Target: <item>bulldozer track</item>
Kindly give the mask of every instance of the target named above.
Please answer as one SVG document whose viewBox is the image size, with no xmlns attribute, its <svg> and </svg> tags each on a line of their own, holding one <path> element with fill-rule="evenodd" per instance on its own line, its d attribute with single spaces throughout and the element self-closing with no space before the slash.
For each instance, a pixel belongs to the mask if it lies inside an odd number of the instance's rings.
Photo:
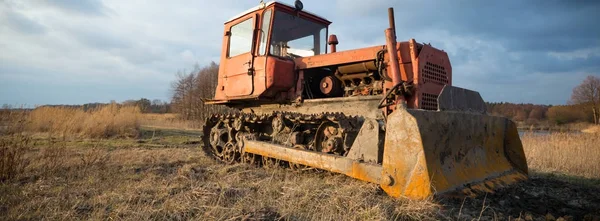
<svg viewBox="0 0 600 221">
<path fill-rule="evenodd" d="M 217 114 L 207 118 L 203 128 L 203 149 L 206 154 L 222 162 L 230 164 L 238 162 L 261 165 L 267 167 L 284 165 L 294 169 L 306 169 L 305 165 L 300 165 L 244 152 L 244 141 L 253 140 L 283 145 L 290 148 L 295 148 L 322 153 L 333 154 L 344 156 L 348 153 L 352 143 L 356 136 L 363 120 L 359 117 L 346 115 L 342 113 L 303 114 L 290 112 L 274 112 L 269 114 L 253 114 L 249 113 L 227 114 Z"/>
</svg>

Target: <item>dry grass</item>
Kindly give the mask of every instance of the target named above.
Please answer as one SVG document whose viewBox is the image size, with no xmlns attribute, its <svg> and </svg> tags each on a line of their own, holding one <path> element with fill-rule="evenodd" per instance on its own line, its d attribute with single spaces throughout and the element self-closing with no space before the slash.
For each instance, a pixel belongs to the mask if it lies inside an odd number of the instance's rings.
<svg viewBox="0 0 600 221">
<path fill-rule="evenodd" d="M 600 158 L 600 136 L 597 134 L 575 133 L 553 133 L 550 135 L 539 135 L 527 133 L 522 138 L 522 140 L 529 167 L 535 171 L 543 172 L 560 173 L 568 175 L 579 176 L 587 178 L 600 178 L 600 163 L 598 163 Z"/>
<path fill-rule="evenodd" d="M 75 142 L 57 140 L 62 148 L 59 160 L 55 154 L 47 154 L 46 149 L 57 150 L 46 143 L 29 151 L 26 157 L 35 161 L 16 182 L 0 185 L 0 219 L 56 219 L 79 220 L 83 219 L 170 220 L 271 220 L 278 219 L 301 220 L 424 220 L 435 219 L 441 207 L 431 201 L 418 201 L 396 200 L 385 195 L 376 185 L 329 173 L 297 172 L 282 168 L 258 169 L 249 165 L 231 165 L 217 164 L 203 155 L 196 147 L 191 146 L 179 148 L 149 148 L 145 147 L 121 148 L 100 148 L 106 144 L 96 141 L 89 148 Z M 58 162 L 50 166 L 50 162 Z"/>
<path fill-rule="evenodd" d="M 29 164 L 29 160 L 25 159 L 25 153 L 30 149 L 31 137 L 23 135 L 24 125 L 27 114 L 22 111 L 18 111 L 0 110 L 0 182 L 8 181 L 20 175 Z"/>
<path fill-rule="evenodd" d="M 205 122 L 195 122 L 183 120 L 176 114 L 172 114 L 168 113 L 169 114 L 143 114 L 140 120 L 141 125 L 143 126 L 157 128 L 170 128 L 183 129 L 187 130 L 200 128 L 201 124 Z"/>
<path fill-rule="evenodd" d="M 30 146 L 30 138 L 26 136 L 19 134 L 12 134 L 14 135 L 0 137 L 0 183 L 14 178 L 23 172 L 24 168 L 28 166 L 29 162 L 24 156 Z"/>
<path fill-rule="evenodd" d="M 87 111 L 78 108 L 58 107 L 39 107 L 29 113 L 26 129 L 31 132 L 35 132 L 50 133 L 61 136 L 73 136 L 92 138 L 125 137 L 133 137 L 137 136 L 139 127 L 139 119 L 141 115 L 139 108 L 131 106 L 120 106 L 116 104 L 111 104 L 106 106 Z"/>
<path fill-rule="evenodd" d="M 390 198 L 377 186 L 340 175 L 315 171 L 300 172 L 282 168 L 258 168 L 245 164 L 228 165 L 217 163 L 203 155 L 195 143 L 197 136 L 184 137 L 160 131 L 161 136 L 150 139 L 149 133 L 140 139 L 78 140 L 39 138 L 33 140 L 23 156 L 24 162 L 29 162 L 21 173 L 17 174 L 11 181 L 0 184 L 0 219 L 102 220 L 111 219 L 140 220 L 272 220 L 276 219 L 295 220 L 453 220 L 458 217 L 462 220 L 476 219 L 483 215 L 482 221 L 510 215 L 498 213 L 506 201 L 471 201 L 463 206 L 462 200 L 455 206 L 448 207 L 435 200 L 413 201 Z M 564 149 L 573 147 L 572 141 L 586 139 L 580 143 L 597 142 L 590 137 L 581 138 L 574 135 L 555 134 L 547 138 L 528 135 L 523 140 L 531 167 L 539 171 L 548 166 L 539 162 L 543 149 L 532 151 L 534 147 L 545 148 L 560 140 L 566 140 Z M 564 155 L 578 160 L 582 155 Z M 564 158 L 563 165 L 574 161 Z M 593 161 L 584 165 L 590 169 Z M 583 176 L 580 171 L 569 171 Z M 561 149 L 552 149 L 550 154 Z M 539 184 L 547 181 L 538 179 Z M 561 183 L 559 190 L 565 188 Z M 552 156 L 557 159 L 563 156 Z M 541 162 L 549 161 L 543 158 Z"/>
<path fill-rule="evenodd" d="M 585 133 L 598 134 L 596 135 L 600 134 L 600 125 L 592 125 L 594 126 L 589 126 L 586 128 L 581 131 Z"/>
<path fill-rule="evenodd" d="M 3 168 L 18 168 L 0 183 L 0 220 L 37 220 L 42 219 L 59 220 L 105 220 L 109 219 L 142 220 L 276 220 L 420 220 L 459 219 L 466 220 L 484 216 L 483 221 L 497 216 L 495 210 L 482 208 L 498 208 L 507 202 L 496 202 L 492 205 L 475 201 L 469 205 L 448 208 L 436 200 L 413 201 L 388 197 L 377 185 L 325 172 L 300 172 L 282 168 L 259 168 L 249 165 L 224 165 L 207 158 L 198 147 L 198 135 L 188 131 L 178 133 L 150 131 L 138 133 L 138 121 L 163 127 L 178 127 L 174 115 L 140 115 L 138 110 L 110 106 L 89 112 L 73 109 L 37 109 L 14 123 L 17 128 L 52 134 L 77 135 L 80 139 L 24 136 L 22 132 L 1 136 L 0 151 L 16 151 L 17 155 L 0 153 L 11 160 Z M 597 135 L 556 133 L 548 136 L 526 135 L 522 138 L 530 169 L 542 172 L 557 172 L 589 178 L 600 178 L 600 139 Z M 124 137 L 132 132 L 140 134 L 140 139 L 89 139 L 89 137 Z"/>
</svg>

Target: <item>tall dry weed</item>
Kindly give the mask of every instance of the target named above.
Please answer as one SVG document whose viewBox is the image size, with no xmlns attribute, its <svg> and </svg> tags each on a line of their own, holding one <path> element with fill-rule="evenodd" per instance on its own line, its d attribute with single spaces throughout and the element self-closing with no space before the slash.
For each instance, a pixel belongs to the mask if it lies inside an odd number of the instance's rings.
<svg viewBox="0 0 600 221">
<path fill-rule="evenodd" d="M 549 135 L 539 135 L 527 133 L 522 138 L 523 144 L 529 167 L 537 171 L 544 172 L 559 172 L 564 174 L 584 177 L 589 178 L 600 178 L 600 163 L 598 163 L 600 158 L 600 137 L 598 134 L 572 133 L 553 133 Z"/>
<path fill-rule="evenodd" d="M 67 155 L 67 150 L 65 138 L 60 139 L 51 139 L 49 145 L 40 149 L 40 153 L 38 158 L 34 160 L 33 165 L 35 168 L 39 168 L 38 171 L 43 174 L 50 175 L 62 168 L 65 163 Z"/>
<path fill-rule="evenodd" d="M 15 178 L 18 174 L 22 173 L 29 163 L 29 162 L 24 156 L 28 150 L 30 146 L 30 138 L 21 134 L 15 134 L 4 137 L 0 137 L 0 182 L 2 182 Z"/>
<path fill-rule="evenodd" d="M 29 163 L 29 160 L 25 158 L 25 154 L 30 148 L 31 138 L 23 134 L 26 113 L 22 111 L 4 110 L 0 110 L 0 182 L 12 179 L 22 173 Z"/>
<path fill-rule="evenodd" d="M 58 107 L 38 107 L 29 114 L 27 129 L 33 132 L 45 132 L 60 136 L 74 136 L 94 138 L 123 137 L 133 137 L 137 136 L 139 128 L 139 120 L 141 113 L 138 107 L 130 106 L 120 106 L 114 103 L 109 105 L 86 111 L 80 108 Z"/>
<path fill-rule="evenodd" d="M 96 166 L 100 168 L 106 166 L 107 163 L 110 159 L 110 152 L 107 151 L 106 148 L 103 148 L 96 145 L 87 151 L 84 152 L 79 154 L 79 157 L 81 161 L 81 168 L 82 168 L 84 172 L 86 172 L 93 167 Z"/>
</svg>

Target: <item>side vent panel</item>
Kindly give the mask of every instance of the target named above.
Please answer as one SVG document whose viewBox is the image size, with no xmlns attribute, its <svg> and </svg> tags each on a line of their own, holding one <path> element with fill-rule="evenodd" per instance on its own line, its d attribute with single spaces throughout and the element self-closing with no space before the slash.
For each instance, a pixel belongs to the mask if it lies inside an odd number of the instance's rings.
<svg viewBox="0 0 600 221">
<path fill-rule="evenodd" d="M 421 109 L 428 110 L 438 110 L 438 105 L 437 98 L 438 100 L 438 95 L 426 93 L 422 93 L 421 102 Z"/>
<path fill-rule="evenodd" d="M 425 83 L 430 82 L 439 84 L 444 85 L 448 84 L 449 82 L 445 68 L 442 66 L 428 62 L 427 61 L 422 71 L 422 76 L 424 80 Z"/>
</svg>

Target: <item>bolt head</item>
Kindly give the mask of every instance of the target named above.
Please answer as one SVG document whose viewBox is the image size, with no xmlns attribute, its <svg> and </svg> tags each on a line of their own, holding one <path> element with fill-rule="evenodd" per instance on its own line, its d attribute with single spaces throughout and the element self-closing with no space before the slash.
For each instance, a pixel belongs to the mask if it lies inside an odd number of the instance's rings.
<svg viewBox="0 0 600 221">
<path fill-rule="evenodd" d="M 381 184 L 381 185 L 392 186 L 394 183 L 393 178 L 389 175 L 385 175 L 382 177 Z"/>
</svg>

